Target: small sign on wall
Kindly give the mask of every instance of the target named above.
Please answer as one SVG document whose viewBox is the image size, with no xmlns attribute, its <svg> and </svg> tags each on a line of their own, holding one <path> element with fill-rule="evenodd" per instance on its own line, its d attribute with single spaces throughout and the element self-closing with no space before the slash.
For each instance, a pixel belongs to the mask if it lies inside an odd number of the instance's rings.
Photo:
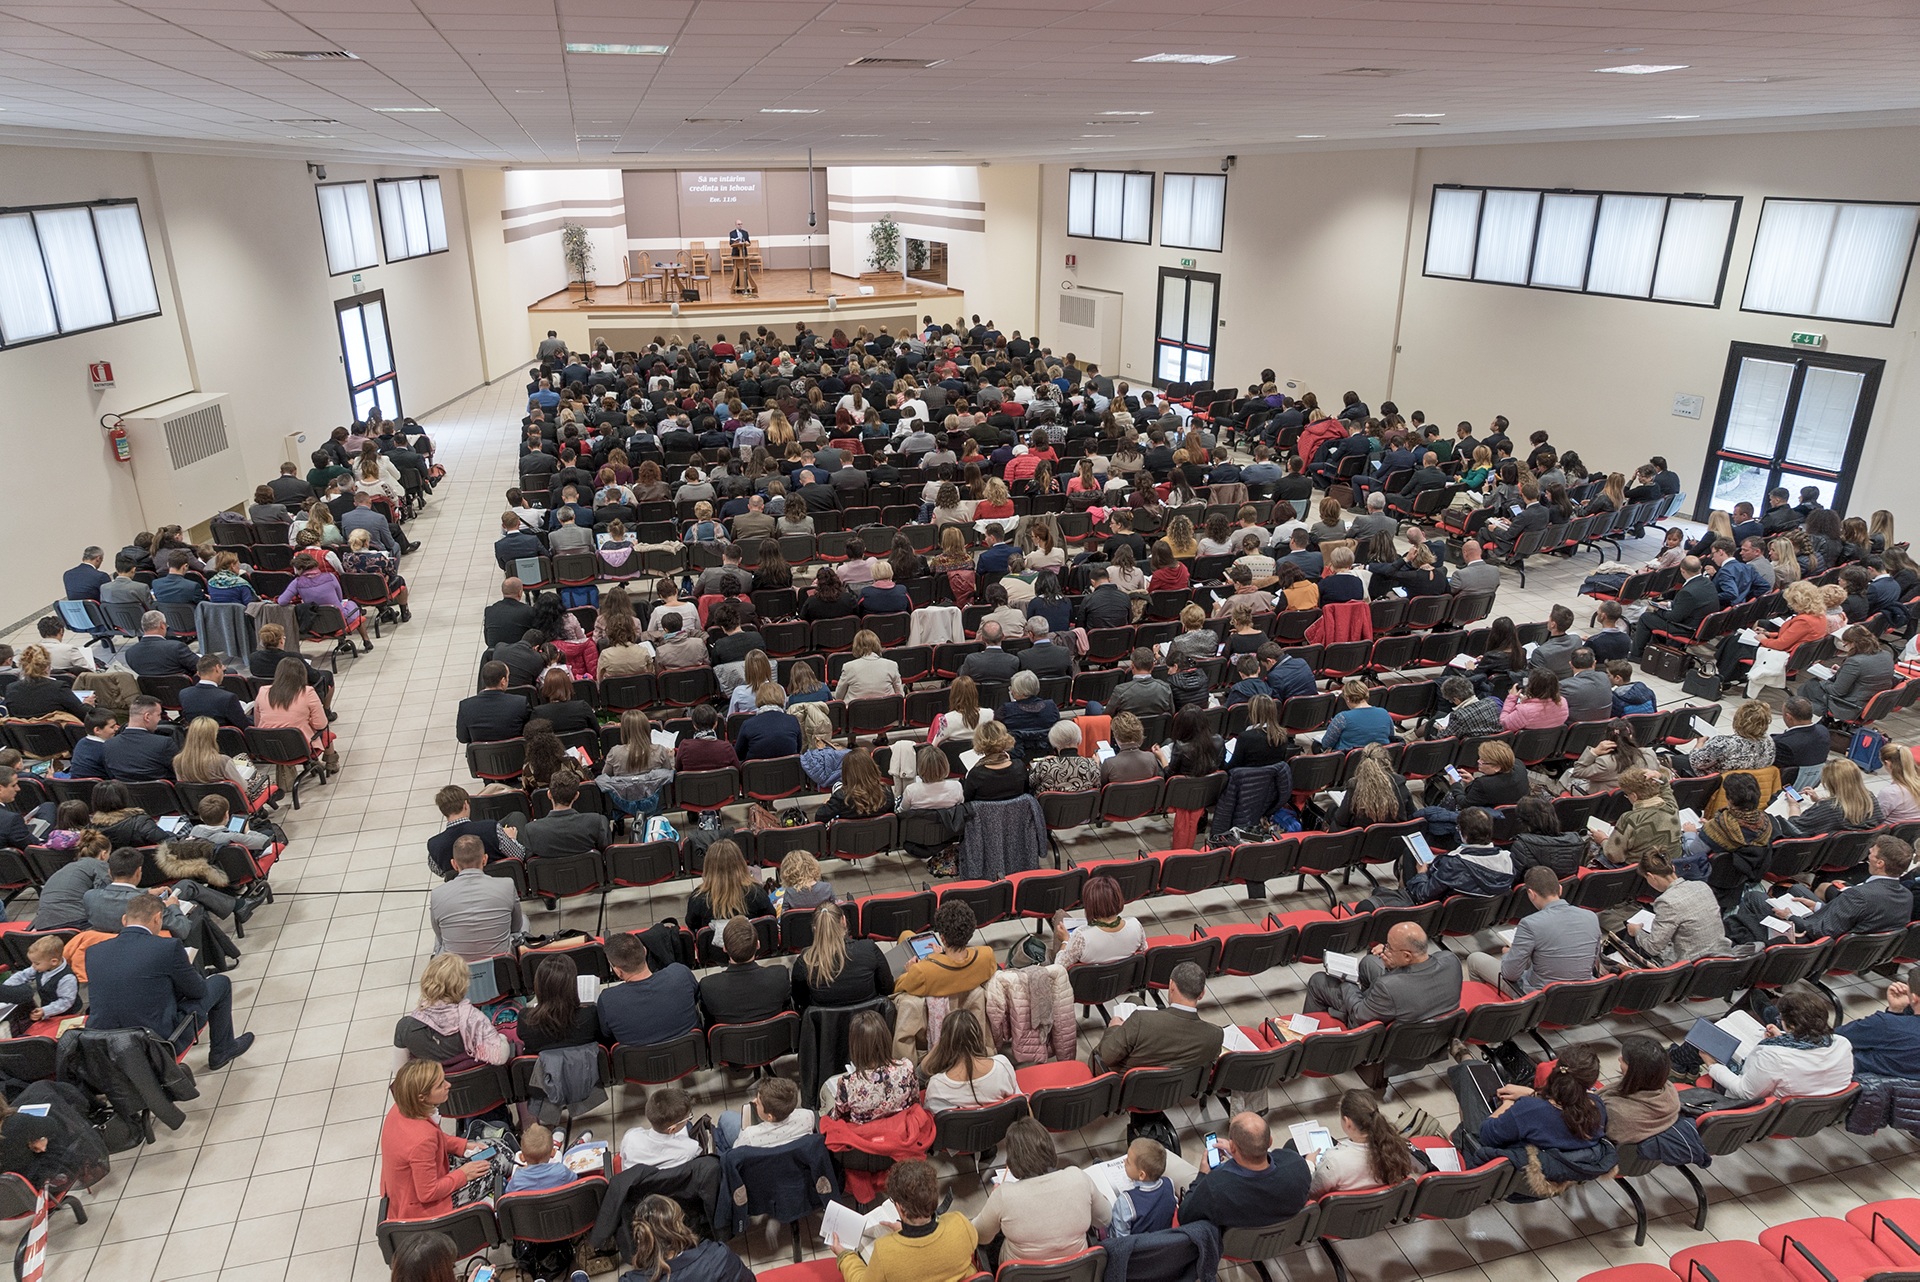
<svg viewBox="0 0 1920 1282">
<path fill-rule="evenodd" d="M 1699 420 L 1703 416 L 1704 399 L 1702 395 L 1681 393 L 1675 395 L 1671 412 L 1673 416 Z"/>
<path fill-rule="evenodd" d="M 102 390 L 114 387 L 115 383 L 110 362 L 94 362 L 88 365 L 90 387 L 95 390 Z"/>
</svg>

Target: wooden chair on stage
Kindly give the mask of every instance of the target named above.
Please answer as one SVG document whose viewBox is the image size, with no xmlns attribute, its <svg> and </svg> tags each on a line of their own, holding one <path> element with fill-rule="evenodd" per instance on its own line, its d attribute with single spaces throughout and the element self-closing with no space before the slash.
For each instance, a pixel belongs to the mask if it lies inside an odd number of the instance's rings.
<svg viewBox="0 0 1920 1282">
<path fill-rule="evenodd" d="M 663 287 L 664 275 L 654 270 L 648 251 L 626 254 L 628 269 L 626 285 L 628 299 L 632 302 L 634 286 L 639 284 L 641 301 L 647 301 L 657 287 Z"/>
<path fill-rule="evenodd" d="M 703 241 L 690 241 L 687 259 L 687 265 L 691 273 L 703 274 L 708 272 L 710 265 L 709 256 Z"/>
</svg>

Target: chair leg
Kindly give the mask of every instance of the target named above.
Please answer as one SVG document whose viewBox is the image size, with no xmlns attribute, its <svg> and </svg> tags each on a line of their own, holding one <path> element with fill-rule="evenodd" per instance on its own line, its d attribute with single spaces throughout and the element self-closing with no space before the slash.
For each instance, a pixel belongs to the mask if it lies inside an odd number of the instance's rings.
<svg viewBox="0 0 1920 1282">
<path fill-rule="evenodd" d="M 1648 1214 L 1643 1199 L 1627 1177 L 1623 1176 L 1615 1176 L 1615 1185 L 1624 1192 L 1635 1210 L 1636 1223 L 1634 1246 L 1644 1245 L 1647 1230 Z"/>
<path fill-rule="evenodd" d="M 1696 1212 L 1694 1226 L 1695 1232 L 1704 1232 L 1707 1223 L 1708 1209 L 1708 1194 L 1690 1166 L 1682 1164 L 1676 1168 L 1692 1187 L 1696 1198 Z"/>
<path fill-rule="evenodd" d="M 1318 1239 L 1318 1243 L 1335 1271 L 1336 1282 L 1351 1282 L 1348 1270 L 1334 1243 L 1329 1239 L 1323 1237 Z"/>
</svg>

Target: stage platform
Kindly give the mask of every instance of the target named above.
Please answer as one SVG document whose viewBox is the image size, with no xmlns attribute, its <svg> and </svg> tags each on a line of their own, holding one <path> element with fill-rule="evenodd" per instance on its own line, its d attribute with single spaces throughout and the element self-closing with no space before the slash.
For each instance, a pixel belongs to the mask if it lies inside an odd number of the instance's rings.
<svg viewBox="0 0 1920 1282">
<path fill-rule="evenodd" d="M 733 294 L 724 264 L 701 301 L 641 302 L 637 285 L 631 300 L 624 284 L 596 285 L 592 302 L 580 298 L 574 289 L 540 299 L 528 309 L 529 331 L 536 344 L 552 329 L 572 347 L 581 350 L 603 340 L 616 350 L 636 350 L 658 338 L 688 337 L 693 333 L 733 333 L 763 324 L 782 332 L 802 322 L 821 332 L 864 325 L 873 330 L 884 324 L 893 332 L 916 325 L 925 314 L 947 323 L 965 311 L 964 291 L 899 279 L 861 281 L 816 269 L 812 274 L 815 293 L 807 294 L 808 274 L 804 269 L 767 270 L 759 274 L 757 295 Z"/>
</svg>

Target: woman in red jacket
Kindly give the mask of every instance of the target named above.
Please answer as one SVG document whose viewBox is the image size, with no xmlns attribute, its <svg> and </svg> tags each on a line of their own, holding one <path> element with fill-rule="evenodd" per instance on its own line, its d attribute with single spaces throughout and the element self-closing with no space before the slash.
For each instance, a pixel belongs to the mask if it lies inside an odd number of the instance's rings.
<svg viewBox="0 0 1920 1282">
<path fill-rule="evenodd" d="M 386 1199 L 388 1220 L 427 1220 L 452 1212 L 454 1191 L 485 1175 L 491 1168 L 486 1161 L 470 1161 L 449 1170 L 449 1160 L 466 1156 L 475 1147 L 441 1129 L 436 1110 L 447 1099 L 450 1087 L 440 1063 L 410 1059 L 397 1073 L 389 1089 L 395 1102 L 383 1123 L 380 1142 L 381 1192 Z"/>
</svg>

